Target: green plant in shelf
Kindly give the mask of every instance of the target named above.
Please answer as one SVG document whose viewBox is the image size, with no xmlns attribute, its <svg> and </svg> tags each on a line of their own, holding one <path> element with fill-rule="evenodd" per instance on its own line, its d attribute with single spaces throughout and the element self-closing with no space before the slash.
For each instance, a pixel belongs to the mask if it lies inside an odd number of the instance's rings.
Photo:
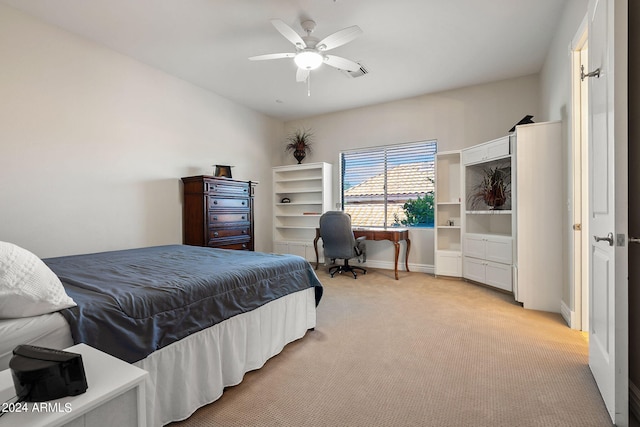
<svg viewBox="0 0 640 427">
<path fill-rule="evenodd" d="M 487 168 L 483 172 L 484 175 L 481 181 L 473 188 L 468 197 L 468 204 L 472 210 L 482 210 L 488 208 L 491 210 L 500 210 L 511 197 L 511 167 L 506 167 L 496 166 Z"/>
</svg>

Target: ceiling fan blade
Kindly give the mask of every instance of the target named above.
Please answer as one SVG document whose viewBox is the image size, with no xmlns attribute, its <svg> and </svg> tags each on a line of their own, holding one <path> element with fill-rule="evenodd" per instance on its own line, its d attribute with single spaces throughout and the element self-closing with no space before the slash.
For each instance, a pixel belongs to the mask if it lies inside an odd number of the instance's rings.
<svg viewBox="0 0 640 427">
<path fill-rule="evenodd" d="M 335 48 L 345 44 L 353 40 L 364 32 L 356 25 L 341 30 L 334 33 L 326 37 L 317 43 L 316 48 L 321 51 L 327 51 Z"/>
<path fill-rule="evenodd" d="M 361 68 L 360 64 L 357 63 L 348 59 L 333 55 L 325 55 L 325 62 L 326 64 L 339 69 L 344 70 L 355 72 Z"/>
<path fill-rule="evenodd" d="M 305 82 L 308 78 L 310 71 L 310 70 L 299 68 L 298 67 L 296 74 L 296 81 L 299 82 Z"/>
<path fill-rule="evenodd" d="M 276 53 L 272 54 L 267 54 L 250 57 L 247 59 L 252 60 L 269 60 L 274 59 L 291 58 L 295 57 L 296 53 Z"/>
<path fill-rule="evenodd" d="M 296 46 L 297 48 L 302 49 L 306 48 L 306 44 L 300 35 L 288 25 L 281 20 L 277 19 L 270 20 L 274 27 L 288 40 Z"/>
</svg>

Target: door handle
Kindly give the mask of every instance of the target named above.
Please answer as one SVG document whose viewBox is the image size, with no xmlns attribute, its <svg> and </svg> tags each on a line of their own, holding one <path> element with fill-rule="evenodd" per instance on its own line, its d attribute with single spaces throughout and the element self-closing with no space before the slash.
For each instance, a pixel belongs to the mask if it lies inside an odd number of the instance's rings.
<svg viewBox="0 0 640 427">
<path fill-rule="evenodd" d="M 629 243 L 640 243 L 640 238 L 629 237 L 628 239 Z"/>
<path fill-rule="evenodd" d="M 612 231 L 611 233 L 610 231 L 606 237 L 593 236 L 595 241 L 598 242 L 603 241 L 607 241 L 609 244 L 609 246 L 613 246 L 614 244 L 614 240 Z"/>
</svg>

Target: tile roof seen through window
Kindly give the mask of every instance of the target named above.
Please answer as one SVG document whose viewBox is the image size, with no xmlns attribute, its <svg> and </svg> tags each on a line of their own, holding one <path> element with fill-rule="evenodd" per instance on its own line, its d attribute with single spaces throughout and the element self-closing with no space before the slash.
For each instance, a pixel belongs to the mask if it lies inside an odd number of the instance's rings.
<svg viewBox="0 0 640 427">
<path fill-rule="evenodd" d="M 386 226 L 398 225 L 396 220 L 400 221 L 407 218 L 402 207 L 407 200 L 416 198 L 434 190 L 434 183 L 430 178 L 433 174 L 433 169 L 422 163 L 410 163 L 396 166 L 388 170 L 387 177 L 388 197 L 387 221 Z M 345 204 L 344 210 L 351 215 L 353 226 L 384 226 L 384 173 L 381 173 L 359 184 L 355 185 L 344 192 Z"/>
<path fill-rule="evenodd" d="M 423 161 L 419 163 L 409 163 L 393 167 L 387 173 L 387 186 L 389 195 L 408 195 L 423 194 L 434 190 L 434 184 L 428 177 L 433 174 L 433 170 L 427 167 Z M 381 173 L 359 184 L 355 185 L 344 192 L 345 198 L 367 196 L 382 196 L 384 193 L 384 173 Z"/>
</svg>

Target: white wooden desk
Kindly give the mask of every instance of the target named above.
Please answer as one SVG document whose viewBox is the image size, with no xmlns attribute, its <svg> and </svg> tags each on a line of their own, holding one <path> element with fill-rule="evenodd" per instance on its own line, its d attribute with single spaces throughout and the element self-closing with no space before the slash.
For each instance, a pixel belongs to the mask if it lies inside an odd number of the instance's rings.
<svg viewBox="0 0 640 427">
<path fill-rule="evenodd" d="M 26 404 L 27 412 L 9 412 L 0 417 L 0 427 L 22 426 L 27 427 L 48 427 L 67 426 L 72 427 L 91 426 L 146 427 L 145 380 L 149 374 L 145 371 L 84 344 L 79 344 L 64 350 L 83 355 L 82 356 L 88 387 L 86 393 L 45 402 L 44 411 L 37 411 L 41 402 L 22 402 L 22 408 Z M 0 405 L 16 395 L 10 369 L 0 371 Z"/>
</svg>

